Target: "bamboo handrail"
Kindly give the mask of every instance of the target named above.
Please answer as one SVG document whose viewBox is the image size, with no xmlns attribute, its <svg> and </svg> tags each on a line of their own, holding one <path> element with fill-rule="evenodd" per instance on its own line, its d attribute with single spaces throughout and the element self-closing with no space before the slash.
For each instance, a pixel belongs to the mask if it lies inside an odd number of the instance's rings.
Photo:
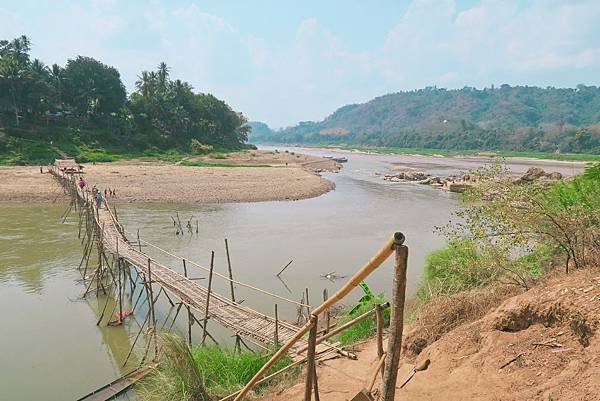
<svg viewBox="0 0 600 401">
<path fill-rule="evenodd" d="M 335 335 L 358 323 L 376 313 L 376 308 L 370 309 L 372 310 L 367 311 L 355 318 L 349 321 L 326 334 L 321 337 L 317 338 L 316 343 L 317 345 Z M 308 346 L 305 346 L 297 350 L 297 354 L 301 354 L 307 350 Z M 387 309 L 390 305 L 389 301 L 385 303 L 380 305 L 382 309 Z"/>
<path fill-rule="evenodd" d="M 371 273 L 383 263 L 392 253 L 395 245 L 401 245 L 404 241 L 405 237 L 401 232 L 397 232 L 387 240 L 383 247 L 379 249 L 377 253 L 340 289 L 334 295 L 312 311 L 313 315 L 318 315 L 326 310 L 343 298 Z M 311 323 L 309 322 L 298 330 L 296 334 L 285 343 L 263 366 L 246 385 L 240 392 L 234 401 L 239 401 L 243 399 L 256 383 L 293 345 L 295 343 L 306 334 L 311 327 Z"/>
</svg>

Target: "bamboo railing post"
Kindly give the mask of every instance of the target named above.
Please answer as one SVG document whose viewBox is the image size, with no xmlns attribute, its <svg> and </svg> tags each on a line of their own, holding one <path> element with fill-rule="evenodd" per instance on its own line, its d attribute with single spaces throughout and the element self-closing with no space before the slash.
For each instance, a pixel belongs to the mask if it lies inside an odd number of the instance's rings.
<svg viewBox="0 0 600 401">
<path fill-rule="evenodd" d="M 274 342 L 275 348 L 277 348 L 279 344 L 279 339 L 278 328 L 279 324 L 278 315 L 278 306 L 276 303 L 274 307 L 275 321 L 274 338 Z"/>
<path fill-rule="evenodd" d="M 202 340 L 201 344 L 204 344 L 206 338 L 207 332 L 207 325 L 209 314 L 209 306 L 211 294 L 212 280 L 213 276 L 214 262 L 214 250 L 211 253 L 211 258 L 209 274 L 209 278 L 207 291 L 207 295 L 205 313 L 203 327 L 203 331 Z"/>
<path fill-rule="evenodd" d="M 121 263 L 119 253 L 119 239 L 117 236 L 116 243 L 116 250 L 118 277 L 118 289 L 119 293 L 118 297 L 119 307 L 119 317 L 118 322 L 120 323 L 122 322 L 123 310 L 122 295 L 122 291 L 121 268 Z"/>
<path fill-rule="evenodd" d="M 310 318 L 311 313 L 310 309 L 309 294 L 309 290 L 307 286 L 305 289 L 305 293 L 306 301 L 305 299 L 306 304 L 307 320 L 307 322 Z"/>
<path fill-rule="evenodd" d="M 138 227 L 137 232 L 137 239 L 139 250 L 139 252 L 142 252 L 142 250 L 140 238 L 140 232 Z"/>
<path fill-rule="evenodd" d="M 234 287 L 233 280 L 232 269 L 229 250 L 228 244 L 228 240 L 226 237 L 224 241 L 225 243 L 226 255 L 227 259 L 229 278 L 230 289 L 231 297 L 232 302 L 236 303 L 235 298 Z"/>
<path fill-rule="evenodd" d="M 315 366 L 315 353 L 316 345 L 317 327 L 318 319 L 317 315 L 310 315 L 310 329 L 308 341 L 307 364 L 307 370 L 305 385 L 304 401 L 311 401 L 311 397 L 313 392 L 313 382 Z"/>
<path fill-rule="evenodd" d="M 193 322 L 190 307 L 189 305 L 186 305 L 187 310 L 188 314 L 188 342 L 191 347 L 192 341 L 192 326 Z M 188 278 L 187 267 L 185 258 L 183 258 L 182 261 L 183 265 L 184 275 L 187 279 Z"/>
<path fill-rule="evenodd" d="M 382 305 L 376 304 L 375 309 L 376 307 L 376 328 L 377 332 L 376 337 L 377 335 L 377 354 L 379 359 L 381 359 L 384 353 L 383 346 L 383 316 L 382 309 L 383 311 Z M 385 358 L 383 363 L 382 361 L 382 367 L 381 371 L 383 377 L 383 373 L 385 370 Z"/>
<path fill-rule="evenodd" d="M 149 257 L 147 262 L 148 270 L 148 280 L 149 302 L 150 306 L 151 316 L 153 327 L 153 335 L 155 346 L 155 360 L 158 356 L 158 346 L 157 341 L 156 324 L 156 320 L 154 304 L 153 292 L 152 285 L 151 264 L 151 260 Z"/>
<path fill-rule="evenodd" d="M 324 334 L 326 334 L 329 332 L 330 328 L 330 320 L 331 316 L 330 311 L 328 308 L 325 313 L 326 325 L 325 324 Z M 328 290 L 325 288 L 323 291 L 323 302 L 326 302 L 328 298 Z"/>
<path fill-rule="evenodd" d="M 394 401 L 399 362 L 402 342 L 404 312 L 408 251 L 408 247 L 404 245 L 404 235 L 397 233 L 394 244 L 395 254 L 395 261 L 392 300 L 392 309 L 390 323 L 390 332 L 388 340 L 386 356 L 386 364 L 383 381 L 381 387 L 382 401 Z"/>
</svg>

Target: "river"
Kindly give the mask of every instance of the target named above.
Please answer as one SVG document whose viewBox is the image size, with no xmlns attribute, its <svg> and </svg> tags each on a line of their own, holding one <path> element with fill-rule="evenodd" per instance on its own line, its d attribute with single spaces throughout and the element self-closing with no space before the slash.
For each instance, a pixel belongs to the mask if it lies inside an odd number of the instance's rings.
<svg viewBox="0 0 600 401">
<path fill-rule="evenodd" d="M 443 245 L 444 239 L 434 233 L 434 227 L 447 223 L 458 204 L 456 195 L 424 185 L 385 182 L 373 173 L 386 171 L 391 163 L 411 164 L 437 174 L 452 173 L 481 165 L 482 160 L 407 156 L 371 155 L 343 152 L 348 161 L 339 173 L 323 173 L 324 177 L 335 182 L 336 190 L 316 198 L 298 201 L 204 205 L 127 204 L 117 205 L 120 220 L 128 231 L 135 233 L 139 229 L 141 238 L 172 253 L 209 266 L 211 249 L 215 251 L 215 269 L 225 275 L 227 270 L 223 238 L 229 239 L 234 278 L 297 301 L 308 287 L 311 304 L 318 304 L 326 287 L 331 295 L 345 280 L 330 280 L 320 277 L 329 272 L 339 276 L 350 276 L 396 231 L 403 231 L 410 250 L 407 292 L 413 294 L 420 280 L 426 253 Z M 67 400 L 74 399 L 112 380 L 131 368 L 132 364 L 121 367 L 137 330 L 132 318 L 122 327 L 97 327 L 96 323 L 104 302 L 103 297 L 80 299 L 85 289 L 77 268 L 82 254 L 82 246 L 77 237 L 77 216 L 73 213 L 61 225 L 61 216 L 68 205 L 51 203 L 47 204 L 0 204 L 0 312 L 3 320 L 0 329 L 0 400 Z M 296 306 L 241 287 L 236 289 L 236 297 L 250 307 L 271 315 L 276 301 L 282 318 L 295 321 Z M 390 291 L 392 271 L 390 260 L 366 280 L 374 292 Z M 171 219 L 177 212 L 183 222 L 192 218 L 193 232 L 177 236 Z M 581 165 L 554 163 L 552 169 L 568 174 L 581 170 Z M 158 259 L 178 266 L 180 262 L 148 246 L 145 251 Z M 229 342 L 231 334 L 209 324 L 209 329 L 222 341 Z M 319 155 L 334 155 L 335 151 L 318 149 L 289 150 Z M 229 295 L 228 285 L 216 278 L 215 289 Z M 158 311 L 159 318 L 167 316 L 169 309 L 163 301 Z M 190 267 L 192 277 L 206 277 L 205 272 Z M 524 162 L 511 165 L 520 172 L 531 164 Z M 279 279 L 275 276 L 290 260 L 294 260 Z M 146 311 L 142 308 L 135 313 L 142 320 Z M 183 329 L 186 324 L 181 318 L 176 325 Z M 362 295 L 356 290 L 349 302 Z M 194 229 L 198 220 L 198 234 Z"/>
</svg>

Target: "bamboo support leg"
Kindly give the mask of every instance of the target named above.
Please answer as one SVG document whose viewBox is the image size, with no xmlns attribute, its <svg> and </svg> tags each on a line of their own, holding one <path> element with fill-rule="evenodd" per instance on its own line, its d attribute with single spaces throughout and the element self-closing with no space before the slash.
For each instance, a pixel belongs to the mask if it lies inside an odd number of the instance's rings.
<svg viewBox="0 0 600 401">
<path fill-rule="evenodd" d="M 153 328 L 153 337 L 155 345 L 155 361 L 158 357 L 158 345 L 157 341 L 156 322 L 153 293 L 152 285 L 151 264 L 151 259 L 148 259 L 148 282 L 147 287 L 149 294 L 149 298 L 151 315 Z"/>
<path fill-rule="evenodd" d="M 383 310 L 382 305 L 378 304 L 375 306 L 376 314 L 376 326 L 377 334 L 376 332 L 377 342 L 377 354 L 379 359 L 381 359 L 384 353 L 383 346 Z M 383 378 L 383 373 L 385 370 L 385 359 L 384 357 L 382 364 L 381 372 Z"/>
<path fill-rule="evenodd" d="M 189 305 L 186 305 L 187 310 L 188 314 L 188 343 L 191 347 L 192 343 L 192 324 L 193 324 L 191 311 Z M 182 261 L 183 265 L 184 275 L 186 278 L 188 277 L 186 261 L 184 258 Z"/>
<path fill-rule="evenodd" d="M 274 344 L 275 348 L 277 348 L 279 344 L 279 335 L 278 331 L 279 325 L 278 312 L 278 306 L 279 305 L 275 304 L 274 311 L 275 320 L 274 337 Z"/>
<path fill-rule="evenodd" d="M 203 327 L 203 331 L 202 340 L 201 344 L 204 344 L 206 338 L 208 318 L 209 316 L 209 306 L 211 294 L 212 280 L 213 276 L 214 262 L 214 250 L 211 253 L 211 258 L 209 274 L 209 279 L 207 291 L 207 295 L 205 313 Z"/>
</svg>

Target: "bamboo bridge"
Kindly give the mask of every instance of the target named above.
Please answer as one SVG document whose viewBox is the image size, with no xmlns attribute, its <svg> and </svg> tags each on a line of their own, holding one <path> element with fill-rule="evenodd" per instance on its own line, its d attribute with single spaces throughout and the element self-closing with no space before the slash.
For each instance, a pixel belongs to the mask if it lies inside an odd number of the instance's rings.
<svg viewBox="0 0 600 401">
<path fill-rule="evenodd" d="M 150 257 L 141 251 L 141 246 L 133 246 L 125 236 L 125 231 L 107 202 L 103 199 L 104 206 L 98 208 L 91 192 L 86 188 L 82 188 L 77 185 L 78 166 L 70 159 L 56 161 L 52 172 L 59 180 L 65 189 L 72 197 L 72 202 L 79 204 L 79 210 L 89 215 L 86 226 L 90 221 L 96 234 L 96 241 L 106 265 L 110 264 L 106 255 L 111 254 L 122 264 L 133 268 L 145 278 L 143 283 L 147 287 L 149 296 L 153 297 L 153 284 L 178 299 L 179 303 L 204 315 L 204 323 L 197 319 L 196 323 L 204 326 L 209 319 L 229 329 L 239 336 L 271 348 L 292 338 L 298 330 L 297 326 L 259 312 L 220 294 L 211 289 L 212 270 L 181 258 L 185 270 L 186 263 L 195 265 L 210 272 L 208 288 L 198 284 L 187 276 L 187 271 L 184 275 Z M 304 307 L 308 306 L 233 280 L 225 276 L 219 275 L 227 280 L 253 288 L 261 292 L 293 303 Z M 346 355 L 352 355 L 331 344 L 324 344 L 320 351 L 334 350 Z M 99 279 L 104 269 L 100 265 L 91 276 Z M 153 306 L 154 302 L 150 302 L 151 310 L 148 319 L 153 319 Z M 107 275 L 114 278 L 117 273 L 107 271 Z M 297 349 L 307 346 L 305 342 L 298 344 Z"/>
<path fill-rule="evenodd" d="M 154 344 L 154 362 L 158 360 L 159 351 L 155 304 L 160 295 L 164 294 L 173 309 L 177 311 L 171 323 L 171 329 L 182 307 L 186 307 L 188 314 L 188 342 L 192 342 L 191 327 L 197 323 L 202 329 L 202 344 L 208 337 L 215 341 L 207 330 L 207 321 L 211 320 L 234 332 L 237 346 L 244 338 L 259 346 L 277 351 L 243 388 L 219 401 L 240 401 L 257 385 L 299 364 L 306 363 L 305 401 L 311 401 L 312 395 L 319 401 L 316 360 L 327 359 L 341 355 L 356 359 L 354 354 L 326 341 L 338 333 L 371 316 L 376 318 L 377 353 L 378 362 L 364 390 L 357 394 L 352 400 L 374 400 L 374 385 L 381 373 L 380 393 L 383 401 L 393 401 L 395 392 L 402 339 L 408 248 L 404 245 L 405 237 L 399 231 L 390 237 L 378 252 L 351 277 L 333 296 L 311 310 L 307 302 L 297 302 L 233 279 L 230 268 L 228 277 L 213 271 L 214 251 L 212 255 L 210 269 L 181 257 L 184 274 L 152 258 L 142 251 L 142 244 L 138 234 L 137 242 L 127 240 L 127 233 L 104 198 L 104 207 L 98 207 L 92 193 L 83 185 L 79 186 L 76 178 L 82 174 L 80 167 L 72 160 L 56 160 L 51 172 L 71 196 L 71 204 L 64 216 L 65 220 L 72 207 L 79 211 L 79 236 L 85 244 L 85 251 L 79 267 L 86 285 L 85 297 L 96 283 L 95 293 L 113 291 L 118 302 L 118 319 L 107 323 L 121 324 L 124 318 L 134 313 L 139 300 L 144 293 L 141 288 L 132 310 L 128 313 L 123 310 L 123 300 L 129 280 L 131 302 L 139 278 L 145 294 L 149 309 L 125 361 L 125 366 L 147 322 L 146 349 L 138 368 L 128 375 L 95 391 L 80 399 L 87 401 L 105 401 L 123 391 L 152 370 L 143 366 L 153 341 Z M 330 331 L 329 309 L 345 297 L 386 260 L 395 252 L 394 274 L 389 336 L 385 353 L 383 343 L 383 311 L 390 303 L 381 304 Z M 306 320 L 301 327 L 279 320 L 275 303 L 275 317 L 266 315 L 235 301 L 233 283 L 272 297 L 295 304 L 300 311 L 306 309 Z M 193 265 L 209 272 L 207 287 L 201 286 L 188 277 L 187 264 Z M 213 274 L 230 282 L 231 297 L 220 295 L 212 289 Z M 265 377 L 266 372 L 285 354 L 289 354 L 295 362 Z M 98 250 L 98 263 L 88 275 L 88 265 L 92 249 Z M 318 331 L 318 320 L 321 315 L 326 316 L 325 330 Z M 173 257 L 171 253 L 145 241 L 143 242 Z M 108 298 L 97 325 L 102 322 L 108 302 Z M 202 313 L 203 322 L 196 318 L 192 311 Z M 155 297 L 154 287 L 160 289 Z M 137 273 L 134 281 L 132 271 Z"/>
</svg>

